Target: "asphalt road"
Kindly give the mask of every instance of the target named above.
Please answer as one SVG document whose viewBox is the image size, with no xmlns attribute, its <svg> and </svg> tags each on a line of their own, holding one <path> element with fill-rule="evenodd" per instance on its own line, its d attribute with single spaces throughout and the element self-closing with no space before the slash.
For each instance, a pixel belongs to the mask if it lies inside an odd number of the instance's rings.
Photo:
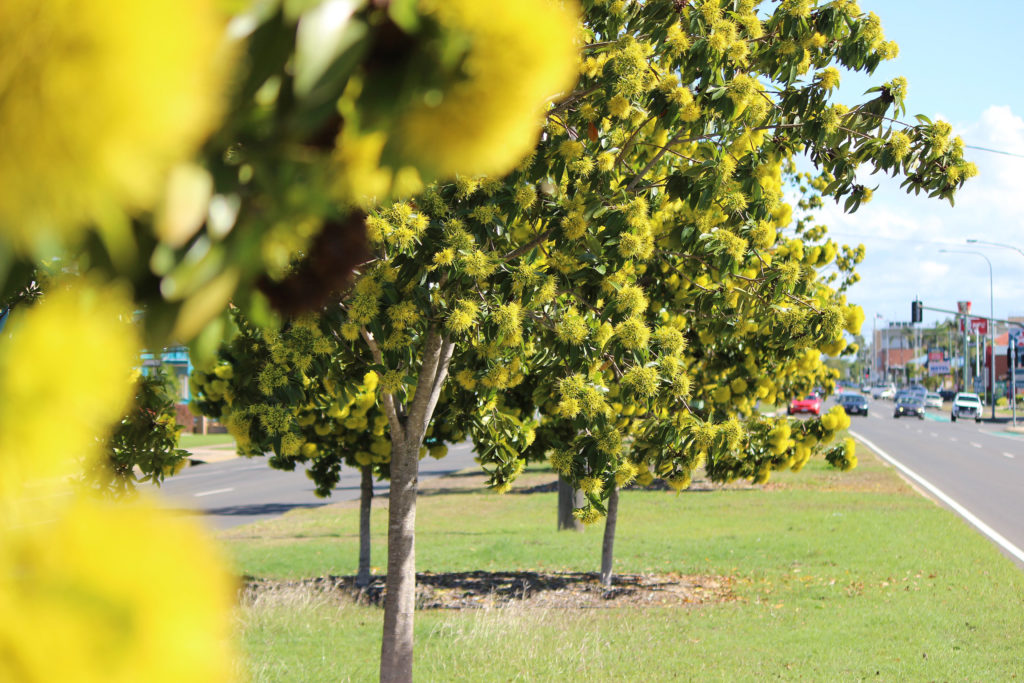
<svg viewBox="0 0 1024 683">
<path fill-rule="evenodd" d="M 892 460 L 897 468 L 920 489 L 955 511 L 995 542 L 1006 555 L 1024 568 L 1024 436 L 1007 431 L 1008 424 L 967 421 L 949 422 L 949 411 L 929 410 L 926 419 L 894 418 L 892 401 L 869 400 L 869 417 L 851 416 L 851 433 Z"/>
<path fill-rule="evenodd" d="M 323 506 L 334 502 L 359 499 L 360 494 L 360 473 L 352 468 L 342 468 L 339 484 L 330 498 L 322 499 L 315 496 L 313 484 L 302 467 L 290 472 L 271 469 L 263 458 L 234 458 L 227 461 L 196 465 L 165 481 L 157 493 L 168 507 L 203 515 L 204 522 L 213 529 L 222 529 L 274 517 L 294 508 Z M 474 465 L 472 447 L 469 443 L 450 447 L 447 456 L 440 460 L 427 457 L 420 461 L 420 479 L 448 474 Z M 386 494 L 388 482 L 375 482 L 375 494 Z"/>
</svg>

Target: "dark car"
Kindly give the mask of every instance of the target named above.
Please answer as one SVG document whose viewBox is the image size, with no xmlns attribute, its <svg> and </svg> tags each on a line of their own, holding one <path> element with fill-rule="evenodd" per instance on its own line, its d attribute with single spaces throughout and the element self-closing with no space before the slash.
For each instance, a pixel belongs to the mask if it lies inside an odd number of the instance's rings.
<svg viewBox="0 0 1024 683">
<path fill-rule="evenodd" d="M 897 400 L 894 411 L 894 418 L 898 418 L 904 416 L 918 417 L 920 419 L 925 419 L 925 406 L 922 398 L 919 394 L 908 393 Z"/>
<path fill-rule="evenodd" d="M 845 410 L 848 415 L 856 415 L 854 414 L 868 416 L 868 401 L 863 395 L 852 393 L 843 393 L 838 396 L 837 401 Z"/>
<path fill-rule="evenodd" d="M 943 402 L 951 402 L 954 398 L 957 392 L 951 389 L 942 389 L 938 392 L 942 398 Z"/>
</svg>

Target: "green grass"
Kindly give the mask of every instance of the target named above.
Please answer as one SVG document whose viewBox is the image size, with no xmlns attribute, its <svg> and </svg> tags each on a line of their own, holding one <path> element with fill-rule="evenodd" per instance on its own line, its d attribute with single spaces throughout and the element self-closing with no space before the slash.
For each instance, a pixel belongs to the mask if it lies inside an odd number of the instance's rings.
<svg viewBox="0 0 1024 683">
<path fill-rule="evenodd" d="M 416 675 L 423 680 L 552 680 L 570 677 L 591 680 L 761 680 L 765 679 L 1008 680 L 1019 673 L 1024 654 L 1024 574 L 960 519 L 917 495 L 890 470 L 861 448 L 859 468 L 843 475 L 815 460 L 801 474 L 779 474 L 767 488 L 684 493 L 623 491 L 616 549 L 616 570 L 731 576 L 738 601 L 692 608 L 625 608 L 586 610 L 531 610 L 519 607 L 486 611 L 427 611 L 418 613 Z M 543 570 L 597 571 L 601 541 L 600 525 L 580 534 L 554 531 L 556 494 L 505 495 L 463 489 L 422 497 L 418 508 L 417 565 L 420 571 Z M 248 669 L 254 680 L 369 680 L 375 678 L 381 611 L 298 593 L 263 599 L 240 610 Z M 240 572 L 261 577 L 301 577 L 354 572 L 358 512 L 353 505 L 292 512 L 279 520 L 233 530 L 221 535 Z M 374 565 L 384 567 L 385 512 L 374 509 Z"/>
<path fill-rule="evenodd" d="M 204 446 L 229 445 L 234 443 L 233 437 L 229 434 L 181 434 L 179 438 L 179 448 L 188 449 Z"/>
</svg>

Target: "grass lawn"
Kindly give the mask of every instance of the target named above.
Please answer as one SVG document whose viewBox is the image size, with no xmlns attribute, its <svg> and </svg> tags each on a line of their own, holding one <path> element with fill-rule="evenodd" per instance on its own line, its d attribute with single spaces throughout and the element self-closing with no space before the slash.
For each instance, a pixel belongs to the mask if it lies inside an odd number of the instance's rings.
<svg viewBox="0 0 1024 683">
<path fill-rule="evenodd" d="M 1024 574 L 962 520 L 918 495 L 861 445 L 857 470 L 843 475 L 814 460 L 799 474 L 777 473 L 769 486 L 676 493 L 632 490 L 622 492 L 616 551 L 616 570 L 725 577 L 731 584 L 735 600 L 698 606 L 553 609 L 428 610 L 417 613 L 416 677 L 420 680 L 724 680 L 1010 680 L 1024 676 Z M 418 508 L 417 566 L 420 571 L 445 572 L 484 570 L 597 571 L 602 529 L 600 524 L 581 534 L 555 531 L 556 493 L 498 495 L 463 486 L 474 478 L 455 477 L 422 495 Z M 265 594 L 240 609 L 239 620 L 247 673 L 256 681 L 324 681 L 376 679 L 382 610 L 297 589 Z M 259 577 L 295 578 L 355 572 L 358 511 L 354 504 L 291 512 L 280 519 L 223 532 L 220 537 L 241 573 Z M 374 565 L 385 567 L 386 510 L 374 509 Z M 551 480 L 551 474 L 527 473 L 525 485 Z"/>
<path fill-rule="evenodd" d="M 234 443 L 233 437 L 229 434 L 186 434 L 182 433 L 179 438 L 179 448 L 188 449 L 204 446 L 230 445 Z"/>
</svg>

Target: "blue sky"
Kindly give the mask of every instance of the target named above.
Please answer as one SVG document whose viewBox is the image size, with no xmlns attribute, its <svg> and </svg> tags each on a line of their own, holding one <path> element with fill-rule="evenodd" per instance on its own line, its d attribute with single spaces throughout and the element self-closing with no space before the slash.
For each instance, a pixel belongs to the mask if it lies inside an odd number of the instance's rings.
<svg viewBox="0 0 1024 683">
<path fill-rule="evenodd" d="M 1024 249 L 1024 159 L 969 149 L 964 154 L 979 167 L 979 176 L 968 182 L 952 209 L 947 202 L 905 195 L 894 180 L 865 174 L 864 183 L 878 187 L 873 200 L 854 214 L 846 216 L 832 202 L 816 215 L 837 241 L 867 246 L 867 257 L 858 269 L 863 279 L 849 291 L 849 299 L 866 309 L 865 333 L 869 335 L 874 314 L 885 316 L 879 323 L 910 320 L 910 302 L 917 294 L 926 305 L 955 310 L 957 300 L 970 300 L 976 313 L 987 315 L 990 307 L 989 269 L 982 258 L 972 255 L 939 253 L 942 248 L 980 251 L 990 258 L 993 268 L 995 316 L 1024 315 L 1024 255 L 1006 249 L 977 247 L 966 243 L 967 237 L 1008 243 Z M 946 0 L 860 0 L 860 8 L 880 15 L 886 38 L 900 44 L 899 58 L 882 64 L 872 78 L 844 73 L 838 100 L 848 104 L 856 103 L 865 89 L 902 75 L 908 79 L 907 118 L 919 113 L 949 121 L 967 145 L 991 148 L 1024 155 L 1024 35 L 1024 2 L 985 0 L 969 2 Z M 925 324 L 946 316 L 926 312 Z"/>
</svg>

